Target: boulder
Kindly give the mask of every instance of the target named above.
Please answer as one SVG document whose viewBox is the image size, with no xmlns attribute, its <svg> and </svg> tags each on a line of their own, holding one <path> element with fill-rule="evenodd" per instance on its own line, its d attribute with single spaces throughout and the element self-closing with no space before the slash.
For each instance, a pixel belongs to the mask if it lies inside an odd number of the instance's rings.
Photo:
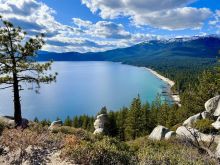
<svg viewBox="0 0 220 165">
<path fill-rule="evenodd" d="M 15 122 L 13 118 L 14 117 L 4 116 L 0 116 L 0 123 L 2 123 L 6 126 L 11 128 L 16 126 Z"/>
<path fill-rule="evenodd" d="M 156 140 L 160 140 L 164 139 L 167 132 L 169 132 L 169 129 L 163 126 L 159 125 L 158 126 L 154 128 L 154 129 L 149 136 L 149 139 Z"/>
<path fill-rule="evenodd" d="M 7 127 L 12 128 L 16 127 L 16 124 L 13 117 L 9 116 L 0 116 L 0 123 L 2 123 Z M 29 121 L 27 119 L 23 118 L 22 120 L 21 127 L 24 128 L 28 127 L 28 125 Z"/>
<path fill-rule="evenodd" d="M 210 117 L 210 113 L 206 111 L 205 111 L 201 113 L 202 119 L 208 119 Z"/>
<path fill-rule="evenodd" d="M 170 131 L 166 133 L 165 136 L 166 141 L 167 140 L 171 138 L 176 136 L 176 133 L 174 131 Z"/>
<path fill-rule="evenodd" d="M 207 101 L 206 100 L 205 107 L 206 111 L 210 113 L 214 114 L 214 116 L 219 116 L 220 114 L 220 109 L 219 105 L 220 95 L 217 96 L 212 98 Z"/>
<path fill-rule="evenodd" d="M 215 154 L 217 158 L 220 158 L 220 143 L 217 144 L 219 145 L 217 145 Z"/>
<path fill-rule="evenodd" d="M 62 124 L 63 124 L 61 120 L 56 120 L 58 121 L 53 121 L 49 127 L 49 128 L 47 129 L 52 130 L 55 128 L 62 126 Z"/>
<path fill-rule="evenodd" d="M 95 130 L 94 133 L 95 134 L 100 134 L 104 132 L 104 129 L 103 128 L 99 128 Z"/>
<path fill-rule="evenodd" d="M 190 139 L 194 141 L 195 140 L 195 136 L 196 137 L 198 141 L 209 142 L 211 142 L 213 139 L 212 135 L 205 134 L 200 132 L 196 129 L 189 127 L 188 128 L 184 126 L 181 126 L 177 128 L 176 133 L 178 137 L 183 138 Z M 219 136 L 218 138 L 215 139 L 218 140 Z"/>
<path fill-rule="evenodd" d="M 219 116 L 215 122 L 211 124 L 215 129 L 219 130 L 220 128 L 220 118 Z"/>
<path fill-rule="evenodd" d="M 199 113 L 190 117 L 186 120 L 184 121 L 183 126 L 191 127 L 195 122 L 201 119 L 202 119 L 202 117 L 201 113 Z"/>
<path fill-rule="evenodd" d="M 99 134 L 104 132 L 106 121 L 107 123 L 107 115 L 105 114 L 100 114 L 102 115 L 98 115 L 96 118 L 95 122 L 94 123 L 94 127 L 95 129 L 94 134 Z"/>
</svg>

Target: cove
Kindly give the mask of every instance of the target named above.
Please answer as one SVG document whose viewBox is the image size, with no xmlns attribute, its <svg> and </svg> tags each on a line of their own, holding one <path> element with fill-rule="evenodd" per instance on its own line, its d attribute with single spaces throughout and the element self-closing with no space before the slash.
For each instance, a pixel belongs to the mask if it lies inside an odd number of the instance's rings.
<svg viewBox="0 0 220 165">
<path fill-rule="evenodd" d="M 25 90 L 21 91 L 22 114 L 24 118 L 33 119 L 36 117 L 40 119 L 47 119 L 54 120 L 58 117 L 64 119 L 68 116 L 72 117 L 76 115 L 81 115 L 85 114 L 90 115 L 95 115 L 104 105 L 110 110 L 116 111 L 125 106 L 129 106 L 133 98 L 140 95 L 142 102 L 148 101 L 150 103 L 156 98 L 157 94 L 161 94 L 167 86 L 167 84 L 156 77 L 150 72 L 144 68 L 121 64 L 121 63 L 89 61 L 91 62 L 53 62 L 52 72 L 58 72 L 57 81 L 58 82 L 47 85 L 42 84 L 40 90 L 40 94 L 36 94 L 33 90 Z M 0 91 L 0 115 L 13 115 L 13 101 L 11 88 L 10 89 Z M 167 96 L 162 96 L 162 99 L 171 99 Z"/>
</svg>

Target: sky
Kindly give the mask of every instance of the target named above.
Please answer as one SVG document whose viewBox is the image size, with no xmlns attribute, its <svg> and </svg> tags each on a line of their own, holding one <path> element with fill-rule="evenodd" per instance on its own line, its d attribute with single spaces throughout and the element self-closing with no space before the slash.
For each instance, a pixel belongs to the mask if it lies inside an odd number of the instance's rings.
<svg viewBox="0 0 220 165">
<path fill-rule="evenodd" d="M 44 33 L 46 35 L 45 39 L 46 43 L 43 48 L 43 50 L 54 52 L 93 52 L 102 51 L 131 46 L 143 42 L 154 39 L 164 39 L 176 37 L 191 37 L 189 36 L 220 34 L 220 0 L 0 0 L 0 14 L 5 19 L 10 21 L 16 26 L 20 26 L 28 33 L 27 38 L 32 37 L 40 33 Z"/>
</svg>

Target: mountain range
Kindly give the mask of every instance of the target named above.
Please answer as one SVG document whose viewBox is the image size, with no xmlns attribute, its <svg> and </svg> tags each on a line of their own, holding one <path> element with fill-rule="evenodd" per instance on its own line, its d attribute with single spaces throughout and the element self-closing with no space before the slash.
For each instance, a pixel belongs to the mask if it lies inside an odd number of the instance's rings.
<svg viewBox="0 0 220 165">
<path fill-rule="evenodd" d="M 60 61 L 116 61 L 126 63 L 131 63 L 134 61 L 138 62 L 159 59 L 173 59 L 180 58 L 180 59 L 189 57 L 202 58 L 214 58 L 219 55 L 220 51 L 220 38 L 216 36 L 209 36 L 205 37 L 199 37 L 183 38 L 179 38 L 163 40 L 153 40 L 145 42 L 126 48 L 121 48 L 107 51 L 103 52 L 90 52 L 86 53 L 70 52 L 60 53 L 41 51 L 38 54 L 37 61 L 47 61 L 49 60 Z"/>
</svg>

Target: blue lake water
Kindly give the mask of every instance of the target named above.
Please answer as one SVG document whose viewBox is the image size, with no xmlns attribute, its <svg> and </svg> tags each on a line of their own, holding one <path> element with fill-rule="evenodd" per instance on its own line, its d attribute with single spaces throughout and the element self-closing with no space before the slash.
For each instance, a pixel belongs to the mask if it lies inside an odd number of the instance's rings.
<svg viewBox="0 0 220 165">
<path fill-rule="evenodd" d="M 123 64 L 110 62 L 54 62 L 52 68 L 54 72 L 58 72 L 57 82 L 49 85 L 41 85 L 40 94 L 36 94 L 33 90 L 27 90 L 21 91 L 22 107 L 22 111 L 23 117 L 30 119 L 37 117 L 40 119 L 48 118 L 47 119 L 55 120 L 58 116 L 62 119 L 66 118 L 68 115 L 72 117 L 76 115 L 88 114 L 89 115 L 95 115 L 104 105 L 110 110 L 117 110 L 125 106 L 129 106 L 133 98 L 139 94 L 143 102 L 152 102 L 155 98 L 157 94 L 162 94 L 163 88 L 167 86 L 164 82 L 160 80 L 144 68 L 141 68 Z M 0 90 L 0 114 L 9 115 L 13 115 L 13 105 L 12 90 Z"/>
</svg>

